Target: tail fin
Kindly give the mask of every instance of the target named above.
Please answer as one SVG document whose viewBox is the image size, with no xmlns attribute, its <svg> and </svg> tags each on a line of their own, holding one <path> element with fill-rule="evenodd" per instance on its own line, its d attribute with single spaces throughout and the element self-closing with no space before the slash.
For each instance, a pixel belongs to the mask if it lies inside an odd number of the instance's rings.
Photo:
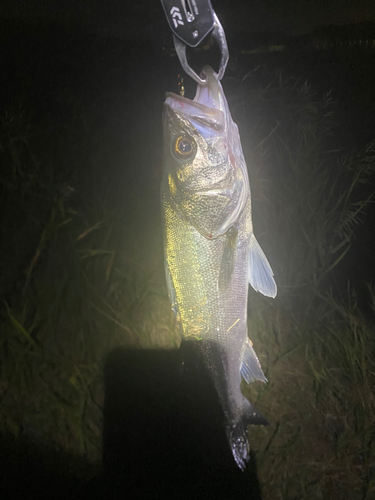
<svg viewBox="0 0 375 500">
<path fill-rule="evenodd" d="M 249 443 L 247 437 L 247 426 L 242 420 L 238 422 L 228 425 L 226 430 L 228 439 L 234 459 L 238 467 L 243 471 L 244 471 L 246 467 L 246 463 L 250 457 L 249 453 L 250 449 Z"/>
<path fill-rule="evenodd" d="M 243 416 L 243 419 L 246 425 L 262 425 L 266 426 L 270 424 L 269 423 L 266 418 L 261 415 L 250 402 L 246 399 L 246 411 Z"/>
<path fill-rule="evenodd" d="M 241 420 L 227 425 L 227 434 L 233 456 L 238 467 L 244 472 L 247 463 L 250 457 L 250 447 L 247 435 L 247 425 L 269 425 L 268 421 L 259 413 L 247 399 L 245 399 L 245 408 Z"/>
</svg>

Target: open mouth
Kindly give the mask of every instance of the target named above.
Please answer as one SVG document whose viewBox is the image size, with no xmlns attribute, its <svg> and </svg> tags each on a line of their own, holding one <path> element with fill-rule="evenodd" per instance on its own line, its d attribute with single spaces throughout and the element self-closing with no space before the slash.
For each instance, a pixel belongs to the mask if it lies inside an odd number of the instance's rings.
<svg viewBox="0 0 375 500">
<path fill-rule="evenodd" d="M 167 92 L 166 97 L 166 104 L 177 111 L 182 111 L 190 115 L 193 109 L 199 109 L 209 114 L 214 110 L 220 111 L 224 111 L 224 98 L 221 87 L 217 79 L 217 76 L 213 69 L 207 66 L 202 69 L 202 75 L 208 82 L 204 85 L 198 85 L 194 99 L 192 100 L 174 93 Z"/>
</svg>

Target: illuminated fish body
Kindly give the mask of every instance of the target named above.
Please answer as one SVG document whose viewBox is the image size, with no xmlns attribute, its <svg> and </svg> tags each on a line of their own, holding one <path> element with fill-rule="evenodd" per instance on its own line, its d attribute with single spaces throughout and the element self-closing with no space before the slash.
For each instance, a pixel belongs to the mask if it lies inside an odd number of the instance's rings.
<svg viewBox="0 0 375 500">
<path fill-rule="evenodd" d="M 248 384 L 254 380 L 267 381 L 247 335 L 247 306 L 248 282 L 255 290 L 274 298 L 277 291 L 271 268 L 253 233 L 249 181 L 237 125 L 233 122 L 223 90 L 215 72 L 208 66 L 202 71 L 207 83 L 198 87 L 194 101 L 167 92 L 163 118 L 164 146 L 164 170 L 161 188 L 161 197 L 163 220 L 166 280 L 173 310 L 181 327 L 181 333 L 184 340 L 193 342 L 203 358 L 214 384 L 225 416 L 227 436 L 236 463 L 243 470 L 249 457 L 249 447 L 247 439 L 247 425 L 267 423 L 242 394 L 240 387 L 241 374 Z"/>
</svg>

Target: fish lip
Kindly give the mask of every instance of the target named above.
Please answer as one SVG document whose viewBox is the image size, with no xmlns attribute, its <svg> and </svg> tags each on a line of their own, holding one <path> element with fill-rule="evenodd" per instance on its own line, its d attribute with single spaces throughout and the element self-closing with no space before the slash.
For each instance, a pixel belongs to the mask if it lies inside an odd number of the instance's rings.
<svg viewBox="0 0 375 500">
<path fill-rule="evenodd" d="M 209 108 L 208 107 L 201 103 L 172 92 L 166 92 L 165 96 L 166 98 L 164 104 L 171 107 L 170 101 L 175 101 L 180 102 L 191 105 L 194 104 L 198 105 L 199 107 L 204 106 L 205 108 Z"/>
<path fill-rule="evenodd" d="M 178 111 L 180 110 L 175 108 L 180 106 L 173 105 L 176 103 L 188 105 L 200 110 L 204 113 L 213 113 L 211 112 L 217 108 L 212 107 L 198 101 L 193 100 L 179 95 L 172 92 L 166 92 L 166 99 L 164 104 L 170 108 L 174 111 Z"/>
<path fill-rule="evenodd" d="M 189 121 L 200 121 L 203 117 L 203 124 L 205 124 L 205 119 L 207 116 L 207 121 L 206 126 L 213 128 L 215 130 L 223 133 L 225 128 L 225 122 L 226 120 L 224 111 L 215 107 L 209 106 L 193 100 L 171 93 L 166 93 L 166 99 L 164 103 L 164 108 L 174 115 L 183 115 L 187 116 Z"/>
<path fill-rule="evenodd" d="M 221 85 L 217 79 L 217 75 L 213 69 L 209 66 L 206 66 L 202 69 L 201 76 L 206 78 L 206 83 L 203 85 L 198 84 L 197 86 L 196 93 L 193 99 L 189 99 L 183 96 L 170 92 L 166 93 L 166 104 L 172 107 L 170 102 L 167 102 L 169 98 L 170 100 L 196 107 L 205 112 L 216 110 L 224 112 L 225 110 L 223 91 Z"/>
</svg>

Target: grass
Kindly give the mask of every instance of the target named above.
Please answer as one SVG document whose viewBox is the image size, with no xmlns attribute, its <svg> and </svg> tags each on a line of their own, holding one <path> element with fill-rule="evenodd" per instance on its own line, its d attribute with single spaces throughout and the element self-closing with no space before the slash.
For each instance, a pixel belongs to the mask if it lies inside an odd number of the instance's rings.
<svg viewBox="0 0 375 500">
<path fill-rule="evenodd" d="M 7 166 L 2 175 L 4 213 L 13 215 L 5 219 L 5 230 L 9 230 L 9 248 L 3 260 L 5 278 L 10 265 L 9 287 L 4 290 L 1 312 L 1 360 L 0 389 L 3 410 L 0 417 L 0 428 L 4 432 L 31 437 L 43 443 L 55 443 L 56 447 L 74 453 L 82 454 L 94 461 L 100 459 L 103 394 L 102 371 L 103 359 L 114 346 L 127 345 L 142 347 L 154 345 L 174 346 L 177 340 L 173 320 L 169 314 L 168 300 L 161 285 L 155 282 L 153 264 L 142 265 L 133 255 L 140 256 L 134 237 L 134 221 L 129 223 L 138 207 L 134 200 L 116 213 L 109 208 L 100 208 L 91 201 L 89 206 L 70 184 L 77 180 L 66 171 L 63 187 L 56 186 L 55 171 L 49 168 L 53 146 L 35 147 L 34 125 L 30 116 L 12 111 L 15 116 L 6 115 L 8 123 L 20 122 L 9 132 L 5 127 L 2 151 Z M 25 225 L 31 235 L 31 241 L 25 240 Z M 23 248 L 17 262 L 18 247 Z M 23 272 L 17 273 L 20 260 Z M 125 240 L 133 238 L 134 247 Z M 19 225 L 19 232 L 13 229 L 15 223 Z M 166 319 L 159 321 L 163 311 Z M 15 247 L 16 256 L 10 252 Z"/>
<path fill-rule="evenodd" d="M 373 318 L 364 316 L 351 296 L 345 301 L 339 302 L 331 296 L 327 296 L 323 313 L 302 330 L 285 315 L 285 309 L 278 307 L 274 317 L 264 322 L 262 304 L 250 319 L 249 326 L 252 339 L 260 355 L 269 383 L 260 387 L 244 388 L 253 402 L 270 420 L 269 428 L 250 428 L 250 442 L 257 453 L 258 467 L 265 498 L 330 498 L 334 495 L 339 498 L 348 498 L 348 491 L 355 498 L 371 498 L 374 494 L 374 400 L 373 389 L 375 380 L 374 359 Z M 373 306 L 373 290 L 370 289 L 370 300 Z M 274 336 L 270 335 L 272 325 Z"/>
<path fill-rule="evenodd" d="M 122 135 L 94 121 L 105 113 L 96 101 L 87 113 L 65 89 L 52 99 L 65 110 L 53 116 L 55 127 L 51 133 L 49 112 L 41 120 L 28 102 L 10 106 L 3 112 L 0 155 L 4 168 L 0 176 L 3 223 L 0 359 L 0 431 L 56 447 L 94 462 L 100 460 L 103 395 L 102 369 L 105 358 L 115 346 L 171 348 L 179 345 L 178 333 L 168 301 L 164 279 L 157 179 L 152 176 L 160 149 L 155 128 L 160 118 L 149 113 L 150 105 L 163 97 L 160 89 L 145 85 L 144 110 L 131 108 L 138 138 L 131 148 L 122 148 Z M 346 281 L 346 266 L 357 227 L 372 200 L 368 186 L 375 169 L 374 143 L 354 152 L 346 150 L 338 139 L 340 105 L 326 89 L 319 91 L 302 80 L 273 69 L 253 69 L 223 81 L 234 116 L 239 125 L 249 168 L 256 233 L 275 271 L 279 293 L 274 302 L 249 291 L 249 333 L 270 383 L 243 387 L 250 399 L 270 421 L 270 427 L 250 429 L 250 443 L 256 454 L 264 499 L 369 499 L 375 496 L 374 417 L 374 328 L 375 290 L 368 286 L 368 306 L 357 302 L 355 292 L 342 286 Z M 115 103 L 124 96 L 108 94 Z"/>
</svg>

